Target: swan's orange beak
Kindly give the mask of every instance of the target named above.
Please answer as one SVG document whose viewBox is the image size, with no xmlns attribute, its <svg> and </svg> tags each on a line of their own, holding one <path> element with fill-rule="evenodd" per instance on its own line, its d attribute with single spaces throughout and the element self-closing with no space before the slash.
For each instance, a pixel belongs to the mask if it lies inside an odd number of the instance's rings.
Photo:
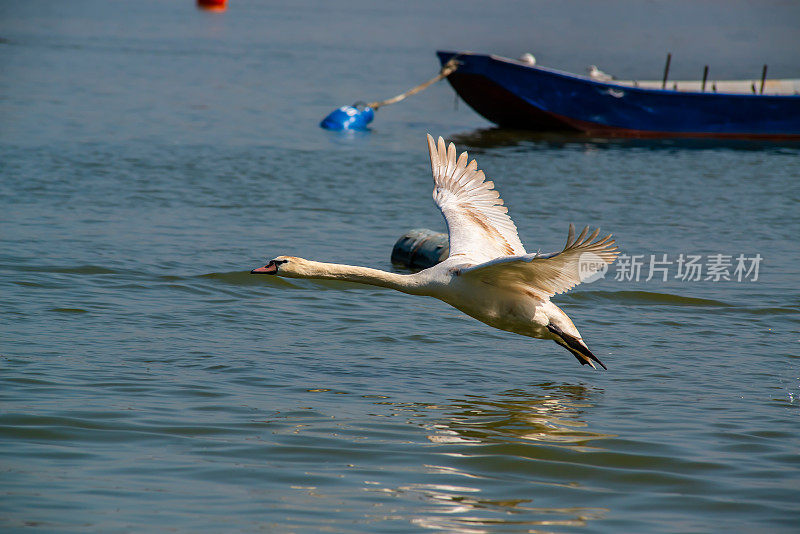
<svg viewBox="0 0 800 534">
<path fill-rule="evenodd" d="M 278 268 L 276 262 L 270 261 L 266 266 L 252 270 L 250 274 L 271 274 L 273 275 L 277 273 Z"/>
</svg>

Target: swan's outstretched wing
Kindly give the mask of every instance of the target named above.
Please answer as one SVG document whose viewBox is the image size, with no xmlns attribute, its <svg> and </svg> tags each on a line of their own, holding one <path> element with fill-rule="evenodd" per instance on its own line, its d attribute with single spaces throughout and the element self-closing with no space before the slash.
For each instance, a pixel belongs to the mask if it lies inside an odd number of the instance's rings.
<svg viewBox="0 0 800 534">
<path fill-rule="evenodd" d="M 576 239 L 574 226 L 570 224 L 566 246 L 561 252 L 547 255 L 531 254 L 503 257 L 478 265 L 461 269 L 460 274 L 466 278 L 474 277 L 487 284 L 506 287 L 517 287 L 540 299 L 545 299 L 559 293 L 566 292 L 592 274 L 597 267 L 612 263 L 619 253 L 611 234 L 598 239 L 599 229 L 587 236 L 590 227 L 586 226 Z M 581 268 L 587 269 L 582 273 Z"/>
<path fill-rule="evenodd" d="M 450 243 L 450 256 L 463 255 L 466 262 L 479 263 L 503 256 L 524 255 L 525 250 L 518 236 L 516 227 L 507 213 L 507 209 L 491 181 L 486 181 L 483 171 L 478 170 L 475 160 L 469 161 L 466 151 L 456 158 L 456 147 L 451 143 L 448 148 L 440 136 L 437 145 L 432 137 L 427 135 L 434 183 L 433 198 L 443 214 L 448 227 Z"/>
</svg>

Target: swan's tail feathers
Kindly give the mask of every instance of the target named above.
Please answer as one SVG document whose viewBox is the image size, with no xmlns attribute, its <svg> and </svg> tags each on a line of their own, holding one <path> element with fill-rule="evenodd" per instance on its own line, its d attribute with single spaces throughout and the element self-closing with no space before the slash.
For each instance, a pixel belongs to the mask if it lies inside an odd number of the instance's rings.
<svg viewBox="0 0 800 534">
<path fill-rule="evenodd" d="M 596 367 L 593 362 L 597 362 L 605 371 L 607 368 L 588 348 L 582 340 L 565 333 L 558 327 L 550 323 L 547 327 L 549 331 L 556 336 L 555 341 L 569 350 L 582 365 L 589 365 L 596 370 Z"/>
</svg>

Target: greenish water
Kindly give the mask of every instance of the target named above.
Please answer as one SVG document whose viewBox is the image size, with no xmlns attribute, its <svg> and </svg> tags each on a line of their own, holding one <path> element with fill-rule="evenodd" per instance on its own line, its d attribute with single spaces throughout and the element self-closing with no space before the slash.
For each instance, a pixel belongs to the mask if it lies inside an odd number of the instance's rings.
<svg viewBox="0 0 800 534">
<path fill-rule="evenodd" d="M 742 2 L 696 9 L 707 30 L 677 43 L 670 37 L 691 9 L 687 2 L 660 5 L 663 24 L 634 55 L 628 24 L 642 23 L 656 12 L 633 9 L 628 23 L 587 4 L 511 4 L 489 10 L 477 3 L 442 4 L 453 15 L 443 29 L 423 4 L 403 8 L 352 4 L 348 10 L 323 4 L 279 7 L 233 1 L 225 14 L 198 13 L 191 3 L 37 2 L 0 5 L 0 387 L 0 525 L 3 531 L 79 532 L 191 531 L 250 532 L 796 532 L 800 519 L 800 364 L 799 205 L 800 146 L 749 143 L 608 141 L 496 131 L 462 105 L 454 111 L 452 92 L 445 84 L 379 113 L 372 132 L 348 137 L 322 131 L 316 124 L 331 108 L 357 100 L 390 97 L 436 71 L 435 48 L 466 48 L 512 55 L 531 50 L 548 64 L 579 70 L 589 62 L 644 78 L 667 46 L 684 56 L 712 39 L 709 58 L 734 78 L 759 69 L 765 54 L 778 75 L 791 76 L 794 5 L 776 4 L 766 11 Z M 392 243 L 410 227 L 445 228 L 433 202 L 424 133 L 442 134 L 473 154 L 501 192 L 529 250 L 553 251 L 563 245 L 568 223 L 598 225 L 617 236 L 622 252 L 645 260 L 640 279 L 616 279 L 619 269 L 556 299 L 609 370 L 593 373 L 556 345 L 494 330 L 440 303 L 371 287 L 250 276 L 248 271 L 279 253 L 388 269 Z M 675 263 L 646 282 L 650 259 L 682 255 L 762 257 L 757 280 L 680 280 Z M 591 55 L 603 35 L 587 31 L 598 20 L 623 37 L 608 45 L 606 62 Z M 557 40 L 564 27 L 588 33 L 585 42 Z M 749 25 L 772 30 L 767 43 Z M 540 31 L 534 39 L 524 32 L 526 20 Z M 614 1 L 617 14 L 631 5 Z"/>
</svg>

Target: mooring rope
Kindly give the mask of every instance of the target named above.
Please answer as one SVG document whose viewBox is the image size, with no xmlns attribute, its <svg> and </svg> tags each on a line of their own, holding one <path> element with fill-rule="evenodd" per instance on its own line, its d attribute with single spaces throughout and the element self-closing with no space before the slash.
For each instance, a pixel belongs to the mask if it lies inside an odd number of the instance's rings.
<svg viewBox="0 0 800 534">
<path fill-rule="evenodd" d="M 419 85 L 412 88 L 405 92 L 391 98 L 385 100 L 374 102 L 365 103 L 366 106 L 375 110 L 383 106 L 395 103 L 404 100 L 404 99 L 425 89 L 431 85 L 445 78 L 454 72 L 459 67 L 459 62 L 454 58 L 448 61 L 442 68 L 437 76 Z"/>
</svg>

